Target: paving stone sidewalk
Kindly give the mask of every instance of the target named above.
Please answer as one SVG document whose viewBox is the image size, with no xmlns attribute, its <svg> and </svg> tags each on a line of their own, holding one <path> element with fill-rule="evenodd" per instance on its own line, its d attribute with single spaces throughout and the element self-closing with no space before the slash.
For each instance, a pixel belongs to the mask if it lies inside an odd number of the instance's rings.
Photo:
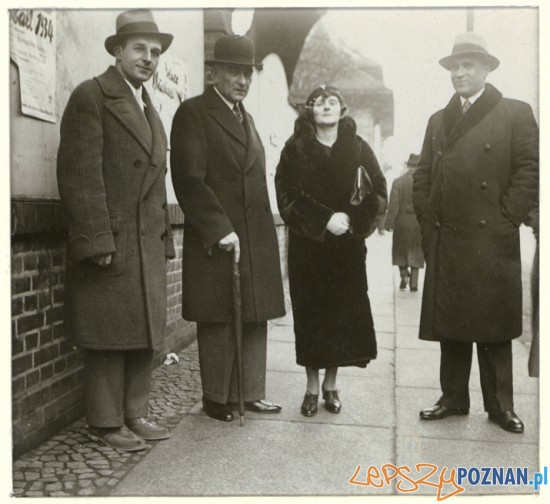
<svg viewBox="0 0 550 504">
<path fill-rule="evenodd" d="M 108 496 L 113 489 L 149 452 L 154 444 L 149 442 L 146 450 L 132 453 L 118 451 L 91 441 L 86 436 L 87 426 L 83 418 L 68 426 L 37 448 L 23 455 L 13 463 L 13 495 L 19 497 Z M 161 365 L 154 370 L 153 375 L 150 405 L 151 418 L 171 430 L 189 411 L 200 399 L 202 394 L 198 359 L 197 344 L 194 342 L 178 354 L 179 364 Z M 161 443 L 170 443 L 169 439 Z"/>
</svg>

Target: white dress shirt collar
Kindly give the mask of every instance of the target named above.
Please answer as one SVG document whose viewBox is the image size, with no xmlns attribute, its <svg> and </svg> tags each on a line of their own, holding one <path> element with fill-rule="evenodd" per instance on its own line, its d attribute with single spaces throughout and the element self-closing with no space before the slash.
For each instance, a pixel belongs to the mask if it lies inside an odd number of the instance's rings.
<svg viewBox="0 0 550 504">
<path fill-rule="evenodd" d="M 233 103 L 226 99 L 219 91 L 215 85 L 214 84 L 214 89 L 223 101 L 231 110 L 232 111 L 234 110 L 234 106 L 238 104 L 237 103 Z"/>
<path fill-rule="evenodd" d="M 143 100 L 143 86 L 141 85 L 136 89 L 129 81 L 124 78 L 125 81 L 128 85 L 132 92 L 132 93 L 141 109 L 144 111 L 145 105 L 144 101 Z"/>
<path fill-rule="evenodd" d="M 485 85 L 479 92 L 472 96 L 468 98 L 461 96 L 460 95 L 461 102 L 462 107 L 467 99 L 469 101 L 472 106 L 476 100 L 481 96 L 485 89 Z"/>
</svg>

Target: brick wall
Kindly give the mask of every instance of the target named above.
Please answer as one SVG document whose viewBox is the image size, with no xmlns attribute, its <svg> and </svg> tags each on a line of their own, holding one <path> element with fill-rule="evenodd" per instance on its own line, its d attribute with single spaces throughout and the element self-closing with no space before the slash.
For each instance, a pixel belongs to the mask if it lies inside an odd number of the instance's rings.
<svg viewBox="0 0 550 504">
<path fill-rule="evenodd" d="M 11 280 L 12 284 L 12 405 L 14 450 L 19 451 L 31 448 L 45 428 L 50 433 L 81 415 L 81 385 L 82 357 L 63 336 L 63 312 L 65 241 L 62 237 L 41 237 L 31 235 L 13 238 L 12 245 Z"/>
</svg>

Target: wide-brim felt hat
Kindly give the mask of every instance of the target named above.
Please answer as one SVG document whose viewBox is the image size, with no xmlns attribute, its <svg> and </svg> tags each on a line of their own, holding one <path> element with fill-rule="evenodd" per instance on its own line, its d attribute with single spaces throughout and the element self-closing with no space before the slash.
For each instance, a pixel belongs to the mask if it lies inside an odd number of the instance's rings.
<svg viewBox="0 0 550 504">
<path fill-rule="evenodd" d="M 420 160 L 420 155 L 412 153 L 409 156 L 409 158 L 406 163 L 407 166 L 410 167 L 416 167 L 418 164 Z"/>
<path fill-rule="evenodd" d="M 500 62 L 499 59 L 489 53 L 488 49 L 488 45 L 484 38 L 473 32 L 466 32 L 457 36 L 453 45 L 452 54 L 441 59 L 439 62 L 442 66 L 450 71 L 452 62 L 458 57 L 471 56 L 477 56 L 486 62 L 489 66 L 491 71 L 495 70 L 499 66 Z"/>
<path fill-rule="evenodd" d="M 125 38 L 130 36 L 153 35 L 159 38 L 161 45 L 161 53 L 165 52 L 171 44 L 173 39 L 173 34 L 165 33 L 160 32 L 156 23 L 150 10 L 146 9 L 132 9 L 119 14 L 116 21 L 116 34 L 109 36 L 105 41 L 105 48 L 110 54 L 114 56 L 114 48 L 123 42 Z"/>
<path fill-rule="evenodd" d="M 231 64 L 243 66 L 254 67 L 262 70 L 263 64 L 255 62 L 255 49 L 253 41 L 248 36 L 232 35 L 224 35 L 217 39 L 214 48 L 213 58 L 205 61 L 205 64 L 211 65 L 216 64 Z"/>
</svg>

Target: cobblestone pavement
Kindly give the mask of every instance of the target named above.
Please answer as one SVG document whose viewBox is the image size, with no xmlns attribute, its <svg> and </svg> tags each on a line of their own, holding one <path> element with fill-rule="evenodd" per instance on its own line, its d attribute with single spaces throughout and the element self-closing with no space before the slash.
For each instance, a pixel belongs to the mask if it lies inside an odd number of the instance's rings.
<svg viewBox="0 0 550 504">
<path fill-rule="evenodd" d="M 131 453 L 118 451 L 91 441 L 86 436 L 87 425 L 83 419 L 75 422 L 61 431 L 37 448 L 23 455 L 13 463 L 13 495 L 22 497 L 107 496 L 129 471 L 144 458 L 152 447 L 151 442 L 145 451 Z M 153 376 L 150 405 L 150 417 L 171 430 L 189 411 L 202 396 L 197 347 L 196 341 L 179 353 L 179 364 L 160 365 L 154 370 Z M 170 440 L 160 442 L 169 444 Z"/>
</svg>

